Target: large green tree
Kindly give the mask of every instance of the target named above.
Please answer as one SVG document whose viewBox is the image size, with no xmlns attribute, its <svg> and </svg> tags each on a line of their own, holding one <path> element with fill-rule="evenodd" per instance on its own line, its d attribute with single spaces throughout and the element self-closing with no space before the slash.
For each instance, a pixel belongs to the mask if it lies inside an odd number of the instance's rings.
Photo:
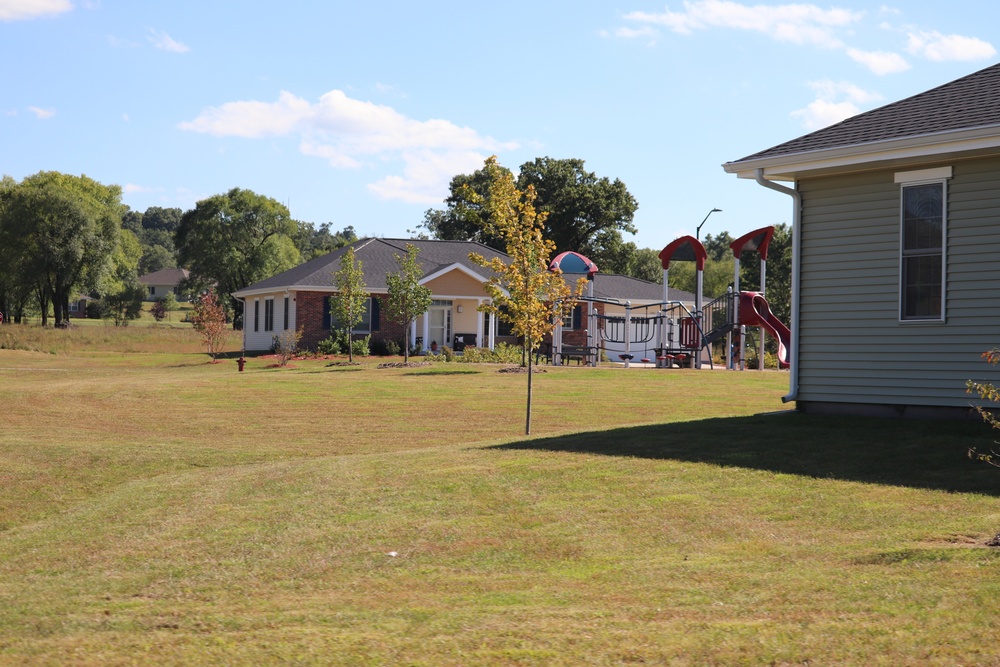
<svg viewBox="0 0 1000 667">
<path fill-rule="evenodd" d="M 511 170 L 496 164 L 494 168 L 477 170 L 471 174 L 460 174 L 452 178 L 449 188 L 451 194 L 444 200 L 446 208 L 442 210 L 432 209 L 425 212 L 425 218 L 422 226 L 426 228 L 433 238 L 448 240 L 466 240 L 478 242 L 495 249 L 503 250 L 504 240 L 496 229 L 489 207 L 490 190 L 498 178 L 512 177 Z"/>
<path fill-rule="evenodd" d="M 299 264 L 300 254 L 293 241 L 298 228 L 284 205 L 275 200 L 245 189 L 234 188 L 228 192 L 197 202 L 195 208 L 184 213 L 174 236 L 180 264 L 191 271 L 193 286 L 214 286 L 219 294 L 228 294 Z M 242 303 L 229 297 L 234 314 L 234 328 L 242 325 Z"/>
<path fill-rule="evenodd" d="M 118 246 L 122 214 L 121 187 L 104 185 L 85 176 L 75 176 L 54 172 L 40 172 L 14 185 L 7 183 L 0 191 L 0 245 L 14 270 L 15 291 L 33 289 L 38 297 L 43 323 L 47 324 L 49 304 L 52 308 L 56 326 L 67 322 L 69 301 L 75 291 L 97 289 L 113 265 L 112 256 Z"/>
<path fill-rule="evenodd" d="M 622 232 L 635 233 L 633 218 L 638 205 L 622 181 L 599 177 L 585 169 L 582 159 L 557 159 L 542 157 L 522 165 L 514 187 L 525 193 L 530 186 L 535 191 L 535 208 L 544 215 L 543 236 L 554 243 L 554 252 L 575 251 L 591 257 L 605 273 L 625 273 L 636 246 L 624 242 Z M 505 178 L 512 172 L 498 165 L 494 170 L 481 169 L 469 175 L 458 175 L 452 179 L 445 209 L 426 211 L 423 225 L 434 238 L 453 240 L 474 240 L 502 251 L 504 241 L 498 234 L 489 205 L 490 189 L 498 178 Z"/>
<path fill-rule="evenodd" d="M 657 284 L 662 283 L 662 264 L 659 258 L 659 251 L 648 248 L 634 248 L 628 255 L 627 262 L 623 274 Z"/>
<path fill-rule="evenodd" d="M 122 227 L 134 233 L 141 244 L 142 254 L 138 269 L 140 276 L 166 268 L 172 268 L 177 266 L 176 250 L 174 240 L 175 233 L 184 212 L 179 208 L 148 207 L 144 213 L 127 209 L 122 219 Z"/>
<path fill-rule="evenodd" d="M 142 247 L 135 234 L 127 229 L 121 229 L 119 242 L 112 256 L 112 268 L 103 278 L 97 288 L 101 296 L 100 304 L 102 317 L 112 320 L 116 326 L 126 326 L 130 320 L 134 320 L 140 317 L 146 289 L 139 281 L 137 271 L 142 254 Z"/>
<path fill-rule="evenodd" d="M 295 243 L 300 253 L 302 261 L 307 261 L 326 254 L 345 246 L 357 240 L 356 232 L 351 225 L 338 232 L 331 231 L 332 223 L 327 222 L 317 226 L 307 222 L 296 221 L 297 231 L 295 237 Z"/>
<path fill-rule="evenodd" d="M 575 251 L 587 256 L 607 273 L 625 273 L 628 252 L 624 252 L 622 232 L 633 234 L 637 231 L 633 223 L 634 214 L 639 205 L 620 179 L 611 180 L 586 171 L 582 159 L 556 159 L 545 157 L 521 165 L 517 188 L 524 192 L 531 186 L 536 192 L 536 209 L 546 214 L 544 236 L 555 244 L 555 253 Z"/>
</svg>

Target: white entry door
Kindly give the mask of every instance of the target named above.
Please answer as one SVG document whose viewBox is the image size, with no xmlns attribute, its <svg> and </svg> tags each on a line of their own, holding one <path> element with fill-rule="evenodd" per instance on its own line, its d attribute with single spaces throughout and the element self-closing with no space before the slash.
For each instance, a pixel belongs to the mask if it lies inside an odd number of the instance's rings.
<svg viewBox="0 0 1000 667">
<path fill-rule="evenodd" d="M 431 343 L 436 343 L 439 349 L 444 346 L 451 346 L 451 306 L 431 306 L 428 312 L 429 320 L 429 331 L 428 329 L 429 341 L 426 346 L 430 349 Z"/>
</svg>

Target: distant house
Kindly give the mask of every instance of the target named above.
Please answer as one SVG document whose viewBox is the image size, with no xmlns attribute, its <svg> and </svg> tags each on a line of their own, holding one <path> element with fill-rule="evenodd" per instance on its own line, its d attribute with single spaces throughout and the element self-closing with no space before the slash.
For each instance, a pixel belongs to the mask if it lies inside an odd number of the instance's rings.
<svg viewBox="0 0 1000 667">
<path fill-rule="evenodd" d="M 1000 343 L 1000 316 L 995 308 L 1000 300 L 1000 237 L 997 224 L 1000 210 L 1000 65 L 995 65 L 955 81 L 724 165 L 724 170 L 791 196 L 794 223 L 792 297 L 791 388 L 786 399 L 805 412 L 841 412 L 928 416 L 965 414 L 972 399 L 965 392 L 966 379 L 989 380 L 997 375 L 979 356 Z"/>
<path fill-rule="evenodd" d="M 69 301 L 67 316 L 70 318 L 87 318 L 87 305 L 91 300 L 91 296 L 84 294 L 78 294 L 75 298 Z"/>
<path fill-rule="evenodd" d="M 510 340 L 497 322 L 476 309 L 490 299 L 483 287 L 488 271 L 469 260 L 469 252 L 478 252 L 488 259 L 507 256 L 482 244 L 460 241 L 414 240 L 366 238 L 235 292 L 232 295 L 244 302 L 244 349 L 258 351 L 271 349 L 275 335 L 286 329 L 300 329 L 303 334 L 300 346 L 314 350 L 318 343 L 331 335 L 330 298 L 334 294 L 332 278 L 348 248 L 354 248 L 356 258 L 360 261 L 369 295 L 364 320 L 353 332 L 358 335 L 372 335 L 373 339 L 406 341 L 425 350 L 432 345 L 454 347 L 457 337 L 462 345 L 492 346 L 500 340 Z M 385 315 L 387 292 L 386 275 L 400 270 L 395 256 L 405 254 L 408 242 L 420 249 L 418 261 L 425 273 L 421 283 L 432 290 L 433 303 L 428 311 L 405 332 Z"/>
<path fill-rule="evenodd" d="M 146 301 L 155 301 L 163 297 L 169 292 L 174 294 L 181 301 L 181 295 L 178 288 L 181 282 L 189 277 L 189 270 L 176 268 L 166 268 L 140 276 L 138 280 L 147 287 Z"/>
</svg>

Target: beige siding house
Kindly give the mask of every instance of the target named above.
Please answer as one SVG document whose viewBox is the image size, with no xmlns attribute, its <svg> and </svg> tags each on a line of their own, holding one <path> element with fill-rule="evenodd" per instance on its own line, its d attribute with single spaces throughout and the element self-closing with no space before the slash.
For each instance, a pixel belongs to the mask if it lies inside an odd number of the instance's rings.
<svg viewBox="0 0 1000 667">
<path fill-rule="evenodd" d="M 725 170 L 789 196 L 794 220 L 791 386 L 787 397 L 802 411 L 928 416 L 966 415 L 974 399 L 964 391 L 967 379 L 997 381 L 997 371 L 982 360 L 981 353 L 1000 344 L 1000 122 L 1000 69 L 997 65 L 921 94 L 854 117 L 832 126 L 725 165 Z"/>
<path fill-rule="evenodd" d="M 361 263 L 369 296 L 365 318 L 354 331 L 355 336 L 371 335 L 373 340 L 404 341 L 423 350 L 448 346 L 459 350 L 468 345 L 491 347 L 504 338 L 501 327 L 477 309 L 490 298 L 483 287 L 489 272 L 469 260 L 469 252 L 476 252 L 487 258 L 506 256 L 481 244 L 461 241 L 365 239 L 233 293 L 244 302 L 244 344 L 247 351 L 265 351 L 271 349 L 276 336 L 286 329 L 301 330 L 301 347 L 315 350 L 318 343 L 331 335 L 330 298 L 333 294 L 332 278 L 348 248 L 354 248 L 356 257 Z M 407 243 L 419 248 L 418 261 L 424 273 L 422 284 L 431 289 L 433 302 L 429 310 L 405 331 L 384 313 L 387 294 L 386 276 L 399 270 L 396 256 L 405 255 Z"/>
<path fill-rule="evenodd" d="M 146 301 L 156 301 L 169 293 L 173 293 L 180 301 L 179 285 L 190 276 L 188 270 L 176 268 L 166 268 L 138 277 L 139 282 L 146 286 Z"/>
</svg>

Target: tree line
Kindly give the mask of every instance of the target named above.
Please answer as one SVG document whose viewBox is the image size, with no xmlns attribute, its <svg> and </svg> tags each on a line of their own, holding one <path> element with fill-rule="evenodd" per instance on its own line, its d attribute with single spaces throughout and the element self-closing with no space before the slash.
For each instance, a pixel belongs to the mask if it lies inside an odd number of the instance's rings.
<svg viewBox="0 0 1000 667">
<path fill-rule="evenodd" d="M 26 315 L 40 315 L 46 324 L 51 312 L 57 325 L 67 322 L 69 302 L 78 292 L 101 298 L 105 315 L 121 323 L 138 314 L 145 293 L 137 277 L 163 268 L 188 268 L 191 277 L 184 288 L 193 294 L 212 287 L 223 296 L 353 242 L 358 237 L 350 225 L 337 232 L 329 222 L 318 225 L 293 219 L 284 203 L 239 187 L 197 202 L 193 209 L 150 207 L 144 212 L 134 211 L 121 202 L 121 187 L 56 172 L 40 172 L 19 182 L 5 176 L 0 185 L 0 312 L 17 321 Z M 589 256 L 604 273 L 616 273 L 658 283 L 663 279 L 657 249 L 641 248 L 623 237 L 636 232 L 633 220 L 638 203 L 621 180 L 601 177 L 585 169 L 584 160 L 541 157 L 521 165 L 517 175 L 498 164 L 452 178 L 443 208 L 426 210 L 416 235 L 422 238 L 477 241 L 500 251 L 506 248 L 496 220 L 498 209 L 490 197 L 500 181 L 510 181 L 519 192 L 533 191 L 535 208 L 542 216 L 542 236 L 553 244 L 553 255 L 570 250 Z M 775 314 L 787 321 L 790 274 L 790 230 L 779 224 L 772 240 L 766 290 Z M 704 239 L 710 257 L 705 274 L 705 295 L 721 295 L 732 281 L 731 237 L 726 232 Z M 671 287 L 694 291 L 694 269 L 681 263 L 671 270 Z M 759 264 L 746 260 L 741 267 L 741 287 L 753 290 L 759 283 Z M 223 299 L 235 327 L 242 324 L 242 306 L 236 299 Z"/>
<path fill-rule="evenodd" d="M 28 176 L 19 182 L 6 175 L 0 182 L 0 314 L 15 323 L 38 315 L 46 326 L 51 318 L 58 327 L 68 323 L 70 303 L 80 295 L 99 299 L 101 315 L 121 325 L 139 316 L 146 289 L 137 278 L 164 268 L 187 267 L 192 275 L 182 289 L 193 294 L 212 287 L 224 295 L 357 240 L 352 226 L 334 232 L 331 223 L 317 225 L 292 219 L 284 205 L 270 198 L 237 188 L 198 202 L 193 210 L 150 206 L 143 214 L 123 204 L 120 186 L 104 185 L 88 177 L 49 171 Z M 241 316 L 238 302 L 227 297 L 223 300 L 235 324 Z"/>
</svg>

